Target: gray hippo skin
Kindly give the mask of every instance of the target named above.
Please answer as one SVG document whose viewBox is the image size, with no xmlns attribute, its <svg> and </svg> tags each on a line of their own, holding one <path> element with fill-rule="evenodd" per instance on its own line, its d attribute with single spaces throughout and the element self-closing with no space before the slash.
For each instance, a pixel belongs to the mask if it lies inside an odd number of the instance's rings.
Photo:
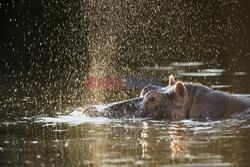
<svg viewBox="0 0 250 167">
<path fill-rule="evenodd" d="M 101 107 L 94 106 L 90 106 L 84 109 L 83 114 L 85 115 L 97 117 L 98 116 L 114 118 L 124 118 L 147 117 L 154 119 L 171 119 L 169 120 L 196 118 L 225 118 L 229 117 L 233 114 L 245 111 L 250 109 L 250 102 L 246 100 L 227 93 L 222 92 L 218 91 L 214 91 L 207 87 L 202 85 L 194 84 L 190 83 L 176 82 L 171 75 L 169 78 L 169 85 L 166 87 L 159 87 L 151 85 L 144 88 L 141 93 L 140 97 L 128 100 L 105 105 Z"/>
</svg>

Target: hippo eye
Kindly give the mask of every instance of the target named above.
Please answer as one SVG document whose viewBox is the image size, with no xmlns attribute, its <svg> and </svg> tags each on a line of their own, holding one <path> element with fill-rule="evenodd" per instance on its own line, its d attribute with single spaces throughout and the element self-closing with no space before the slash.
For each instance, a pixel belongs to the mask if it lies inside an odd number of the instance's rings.
<svg viewBox="0 0 250 167">
<path fill-rule="evenodd" d="M 155 102 L 156 100 L 156 98 L 154 97 L 150 97 L 149 100 L 151 102 Z"/>
</svg>

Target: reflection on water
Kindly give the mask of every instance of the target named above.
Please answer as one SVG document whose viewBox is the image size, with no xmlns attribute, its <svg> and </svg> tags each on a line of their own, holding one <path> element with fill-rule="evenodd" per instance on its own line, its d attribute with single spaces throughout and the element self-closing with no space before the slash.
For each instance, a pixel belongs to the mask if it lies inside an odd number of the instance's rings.
<svg viewBox="0 0 250 167">
<path fill-rule="evenodd" d="M 142 148 L 142 157 L 147 158 L 147 157 L 150 158 L 150 155 L 148 153 L 148 149 L 150 149 L 149 145 L 147 141 L 148 137 L 149 139 L 148 132 L 148 124 L 147 122 L 143 122 L 143 129 L 141 133 L 141 139 L 140 143 Z"/>
<path fill-rule="evenodd" d="M 7 166 L 22 166 L 26 165 L 39 166 L 139 166 L 246 166 L 250 163 L 249 159 L 250 151 L 249 139 L 250 139 L 249 112 L 237 115 L 231 119 L 219 120 L 202 120 L 160 121 L 144 119 L 121 119 L 95 118 L 82 116 L 81 109 L 92 101 L 87 101 L 77 108 L 70 108 L 65 111 L 57 110 L 56 113 L 50 116 L 41 114 L 30 116 L 26 115 L 22 115 L 13 119 L 3 118 L 0 124 L 0 158 L 0 164 Z M 206 66 L 199 62 L 184 62 L 180 63 L 172 63 L 164 67 L 143 67 L 135 73 L 138 78 L 144 74 L 144 78 L 167 78 L 166 73 L 170 73 L 175 74 L 178 80 L 201 82 L 215 89 L 232 92 L 237 96 L 250 99 L 249 88 L 249 75 L 246 71 L 243 75 L 234 72 L 230 72 L 225 69 L 215 69 Z M 114 96 L 116 100 L 132 98 L 138 96 L 140 90 L 133 90 L 131 96 L 128 92 L 132 90 L 120 90 L 121 98 L 113 92 L 99 91 L 104 98 L 98 102 L 111 101 Z M 24 104 L 28 103 L 32 98 L 25 95 L 21 100 L 13 101 L 12 106 L 19 107 L 26 109 Z M 145 71 L 150 71 L 150 73 L 145 73 Z M 167 83 L 167 79 L 163 80 Z M 11 117 L 11 110 L 9 113 Z"/>
<path fill-rule="evenodd" d="M 109 103 L 137 97 L 141 90 L 108 90 L 86 89 L 86 77 L 94 77 L 103 79 L 132 77 L 146 79 L 163 79 L 165 86 L 168 82 L 168 75 L 173 74 L 177 80 L 196 82 L 206 85 L 216 90 L 222 90 L 250 100 L 249 53 L 249 25 L 248 16 L 249 11 L 249 0 L 199 1 L 193 0 L 183 1 L 177 0 L 155 1 L 146 0 L 132 1 L 72 1 L 25 0 L 25 1 L 0 1 L 1 16 L 0 37 L 0 166 L 155 166 L 249 166 L 250 162 L 250 111 L 227 120 L 187 120 L 171 122 L 142 119 L 115 119 L 82 117 L 80 106 Z"/>
<path fill-rule="evenodd" d="M 198 66 L 203 65 L 203 62 L 175 62 L 170 65 L 181 67 L 182 66 Z"/>
<path fill-rule="evenodd" d="M 187 149 L 184 144 L 184 143 L 186 139 L 186 135 L 183 135 L 183 129 L 186 129 L 181 126 L 181 125 L 178 124 L 175 126 L 169 131 L 171 139 L 172 140 L 170 146 L 172 153 L 171 155 L 173 159 L 184 156 L 187 150 Z"/>
<path fill-rule="evenodd" d="M 37 139 L 29 138 L 14 140 L 7 136 L 1 146 L 2 153 L 11 151 L 13 144 L 17 153 L 24 160 L 23 164 L 44 164 L 45 166 L 51 163 L 59 166 L 63 164 L 97 166 L 116 165 L 114 166 L 127 165 L 131 166 L 138 165 L 146 165 L 150 166 L 154 164 L 181 166 L 209 166 L 213 164 L 215 166 L 234 166 L 238 164 L 244 164 L 249 162 L 247 153 L 249 153 L 249 128 L 245 127 L 249 124 L 249 120 L 245 119 L 207 120 L 203 121 L 187 120 L 170 122 L 166 121 L 145 120 L 139 119 L 119 120 L 109 119 L 109 121 L 99 118 L 93 118 L 93 122 L 77 117 L 80 112 L 74 110 L 74 113 L 66 116 L 38 118 L 35 124 L 38 127 L 33 127 L 31 131 L 38 130 L 42 128 L 46 129 L 45 133 L 39 134 Z M 42 148 L 44 149 L 51 146 L 49 153 L 38 151 Z M 35 153 L 34 159 L 27 154 Z M 14 130 L 18 126 L 13 126 L 8 128 Z M 43 161 L 49 156 L 51 158 L 47 161 Z M 19 124 L 19 128 L 22 129 L 22 124 Z M 72 123 L 73 119 L 75 122 L 74 126 Z M 11 159 L 8 160 L 13 163 Z"/>
</svg>

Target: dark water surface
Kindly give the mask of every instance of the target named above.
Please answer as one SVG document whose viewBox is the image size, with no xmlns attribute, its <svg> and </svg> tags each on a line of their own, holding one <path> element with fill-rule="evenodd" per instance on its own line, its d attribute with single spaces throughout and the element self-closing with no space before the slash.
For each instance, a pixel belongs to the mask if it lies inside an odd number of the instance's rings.
<svg viewBox="0 0 250 167">
<path fill-rule="evenodd" d="M 177 80 L 201 83 L 214 89 L 224 91 L 250 99 L 250 49 L 249 44 L 250 0 L 222 0 L 218 1 L 210 0 L 203 1 L 191 0 L 170 0 L 158 1 L 152 0 L 122 1 L 54 0 L 32 0 L 18 1 L 0 1 L 0 166 L 159 166 L 250 166 L 250 114 L 239 115 L 230 119 L 218 120 L 202 120 L 160 121 L 141 119 L 130 120 L 82 117 L 80 110 L 87 105 L 104 104 L 139 97 L 140 90 L 134 89 L 127 90 L 124 82 L 124 89 L 104 90 L 86 90 L 86 77 L 95 77 L 101 79 L 113 78 L 118 79 L 132 77 L 147 79 L 163 79 L 163 85 L 167 85 L 169 75 L 173 74 Z"/>
<path fill-rule="evenodd" d="M 169 121 L 161 121 L 142 119 L 119 119 L 97 118 L 82 117 L 79 107 L 83 107 L 89 104 L 98 104 L 122 100 L 135 97 L 139 95 L 140 90 L 91 90 L 83 94 L 79 99 L 80 102 L 76 105 L 72 105 L 63 98 L 50 99 L 49 94 L 46 90 L 40 91 L 42 98 L 30 93 L 21 92 L 23 87 L 11 86 L 7 83 L 12 81 L 11 76 L 2 76 L 2 79 L 9 82 L 4 82 L 6 89 L 2 89 L 1 106 L 1 110 L 2 114 L 0 126 L 0 166 L 248 166 L 250 162 L 250 116 L 246 114 L 242 116 L 237 116 L 230 119 L 218 120 L 195 120 Z M 215 89 L 229 92 L 248 99 L 250 98 L 250 92 L 249 88 L 250 82 L 249 73 L 246 71 L 236 71 L 232 72 L 225 69 L 215 69 L 208 67 L 202 62 L 174 62 L 161 67 L 140 67 L 133 72 L 133 77 L 154 78 L 163 78 L 166 86 L 168 76 L 170 73 L 174 74 L 178 80 L 197 82 L 207 85 Z M 66 95 L 59 92 L 58 97 Z M 68 104 L 66 107 L 62 104 Z"/>
</svg>

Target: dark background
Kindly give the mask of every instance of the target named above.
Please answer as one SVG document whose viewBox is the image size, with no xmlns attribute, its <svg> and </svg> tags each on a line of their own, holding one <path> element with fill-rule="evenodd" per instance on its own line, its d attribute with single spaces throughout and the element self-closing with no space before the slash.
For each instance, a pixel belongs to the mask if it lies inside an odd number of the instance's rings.
<svg viewBox="0 0 250 167">
<path fill-rule="evenodd" d="M 58 110 L 58 106 L 68 106 L 75 102 L 77 98 L 80 104 L 85 87 L 85 76 L 92 76 L 103 78 L 114 77 L 112 78 L 131 76 L 136 68 L 144 66 L 166 66 L 172 62 L 190 62 L 195 61 L 204 62 L 207 67 L 212 69 L 221 68 L 230 72 L 245 71 L 249 72 L 249 22 L 250 5 L 248 0 L 236 1 L 232 0 L 222 1 L 212 0 L 206 1 L 198 0 L 175 0 L 159 1 L 139 0 L 130 2 L 120 1 L 65 1 L 28 0 L 22 1 L 1 0 L 0 6 L 0 89 L 2 106 L 0 110 L 12 112 L 21 109 L 12 103 L 17 102 L 24 106 L 31 106 L 41 113 L 54 109 Z M 240 83 L 244 84 L 244 80 L 238 79 Z M 91 97 L 84 95 L 85 99 Z M 30 100 L 23 101 L 26 97 Z"/>
<path fill-rule="evenodd" d="M 189 61 L 198 60 L 205 61 L 210 60 L 217 66 L 225 66 L 220 62 L 233 64 L 231 68 L 239 66 L 242 60 L 249 60 L 249 49 L 248 45 L 249 33 L 249 16 L 250 9 L 248 0 L 232 1 L 188 1 L 180 0 L 159 2 L 161 1 L 141 1 L 108 3 L 110 2 L 68 1 L 63 2 L 35 0 L 31 1 L 6 1 L 1 1 L 0 30 L 0 56 L 1 54 L 0 69 L 1 73 L 23 72 L 25 73 L 30 72 L 37 75 L 44 75 L 48 73 L 51 75 L 57 75 L 61 72 L 66 72 L 70 71 L 70 73 L 87 71 L 90 58 L 90 56 L 96 56 L 90 52 L 94 50 L 92 46 L 97 47 L 96 41 L 100 41 L 99 45 L 99 50 L 103 49 L 108 40 L 111 36 L 115 36 L 115 52 L 108 55 L 97 55 L 99 56 L 111 56 L 113 61 L 112 65 L 121 66 L 129 65 L 129 67 L 148 65 L 161 65 L 166 61 Z"/>
</svg>

